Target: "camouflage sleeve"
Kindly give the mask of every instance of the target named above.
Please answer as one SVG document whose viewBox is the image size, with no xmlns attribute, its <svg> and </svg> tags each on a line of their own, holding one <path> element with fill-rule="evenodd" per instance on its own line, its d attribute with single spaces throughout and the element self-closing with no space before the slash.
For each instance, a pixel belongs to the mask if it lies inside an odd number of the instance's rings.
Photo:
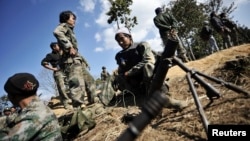
<svg viewBox="0 0 250 141">
<path fill-rule="evenodd" d="M 67 38 L 66 34 L 68 30 L 67 25 L 64 23 L 60 24 L 56 27 L 56 28 L 53 33 L 56 38 L 63 49 L 66 50 L 73 46 L 69 39 Z"/>
<path fill-rule="evenodd" d="M 138 73 L 141 68 L 147 63 L 149 63 L 154 64 L 155 62 L 155 57 L 151 49 L 150 45 L 146 42 L 141 42 L 137 47 L 138 52 L 141 54 L 143 58 L 141 62 L 140 62 L 136 65 L 131 68 L 128 72 L 128 75 L 131 76 Z"/>
<path fill-rule="evenodd" d="M 0 127 L 0 133 L 2 128 L 3 129 L 6 125 L 6 116 L 2 116 L 1 118 L 0 116 L 0 124 L 1 122 Z"/>
<path fill-rule="evenodd" d="M 9 122 L 7 120 L 7 126 L 2 129 L 0 129 L 0 140 L 14 140 L 18 141 L 39 140 L 53 141 L 57 140 L 60 141 L 62 140 L 60 127 L 59 126 L 58 121 L 56 117 L 49 108 L 44 105 L 43 102 L 39 101 L 41 102 L 34 102 L 29 106 L 33 108 L 27 108 L 17 115 L 15 115 L 13 119 L 12 117 Z"/>
</svg>

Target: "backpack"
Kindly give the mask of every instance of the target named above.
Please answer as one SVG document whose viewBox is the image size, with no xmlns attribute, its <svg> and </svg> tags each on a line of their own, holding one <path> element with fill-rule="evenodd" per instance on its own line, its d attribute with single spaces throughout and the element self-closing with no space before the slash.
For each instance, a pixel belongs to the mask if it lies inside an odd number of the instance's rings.
<svg viewBox="0 0 250 141">
<path fill-rule="evenodd" d="M 88 131 L 95 127 L 96 123 L 94 119 L 93 118 L 93 114 L 89 108 L 83 110 L 80 108 L 77 109 L 72 112 L 71 112 L 60 117 L 59 116 L 58 122 L 59 120 L 59 125 L 61 126 L 61 130 L 62 136 L 64 140 L 70 140 L 74 138 L 81 132 L 87 133 Z"/>
<path fill-rule="evenodd" d="M 107 106 L 114 97 L 115 95 L 115 91 L 113 87 L 113 83 L 114 81 L 112 77 L 113 76 L 108 76 L 106 80 L 101 83 L 100 86 L 101 93 L 99 94 L 98 95 L 99 98 L 102 103 Z"/>
</svg>

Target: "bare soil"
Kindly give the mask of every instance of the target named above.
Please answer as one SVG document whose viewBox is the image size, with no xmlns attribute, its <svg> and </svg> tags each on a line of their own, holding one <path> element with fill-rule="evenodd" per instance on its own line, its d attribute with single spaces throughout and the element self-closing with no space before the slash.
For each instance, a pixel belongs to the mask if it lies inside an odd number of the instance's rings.
<svg viewBox="0 0 250 141">
<path fill-rule="evenodd" d="M 169 79 L 170 92 L 174 98 L 186 101 L 188 103 L 188 107 L 181 111 L 175 111 L 174 109 L 164 108 L 158 116 L 152 120 L 150 124 L 146 127 L 136 139 L 136 141 L 203 141 L 207 140 L 207 135 L 195 103 L 186 78 L 186 72 L 182 70 L 179 66 L 175 65 L 169 69 L 167 76 Z M 218 52 L 204 58 L 186 63 L 184 65 L 194 72 L 198 72 L 222 80 L 228 84 L 232 84 L 249 93 L 250 91 L 250 43 L 230 48 Z M 209 124 L 233 124 L 237 125 L 244 124 L 250 124 L 250 101 L 249 97 L 239 92 L 235 92 L 221 83 L 216 83 L 201 76 L 202 79 L 214 87 L 220 93 L 220 97 L 216 99 L 210 104 L 211 100 L 207 96 L 207 91 L 198 83 L 192 79 L 195 85 L 195 88 Z M 133 101 L 133 95 L 130 99 L 130 107 L 127 103 L 121 102 L 119 104 L 112 106 L 105 107 L 105 113 L 100 115 L 95 118 L 97 124 L 94 128 L 87 132 L 78 135 L 78 137 L 71 140 L 78 141 L 114 141 L 128 128 L 128 123 L 131 119 L 127 118 L 128 122 L 122 122 L 123 116 L 132 113 L 136 116 L 140 111 L 140 106 L 138 107 L 137 103 Z M 57 116 L 63 115 L 66 111 L 60 107 L 56 109 L 53 109 Z"/>
</svg>

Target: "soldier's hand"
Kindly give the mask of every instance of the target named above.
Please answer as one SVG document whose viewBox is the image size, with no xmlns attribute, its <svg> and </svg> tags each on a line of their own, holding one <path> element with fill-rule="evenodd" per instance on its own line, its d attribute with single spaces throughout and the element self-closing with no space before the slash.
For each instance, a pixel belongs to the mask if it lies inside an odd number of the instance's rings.
<svg viewBox="0 0 250 141">
<path fill-rule="evenodd" d="M 55 71 L 56 72 L 60 70 L 61 69 L 56 67 L 52 69 Z"/>
<path fill-rule="evenodd" d="M 177 31 L 175 29 L 171 29 L 170 33 L 172 36 L 176 36 L 177 35 Z"/>
<path fill-rule="evenodd" d="M 75 56 L 77 53 L 76 49 L 72 47 L 71 47 L 69 51 L 69 53 L 71 56 Z"/>
</svg>

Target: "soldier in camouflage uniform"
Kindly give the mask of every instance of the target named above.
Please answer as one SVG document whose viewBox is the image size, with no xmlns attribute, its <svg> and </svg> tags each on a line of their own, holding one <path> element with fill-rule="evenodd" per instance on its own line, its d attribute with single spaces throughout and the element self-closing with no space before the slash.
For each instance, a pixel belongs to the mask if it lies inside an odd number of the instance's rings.
<svg viewBox="0 0 250 141">
<path fill-rule="evenodd" d="M 16 107 L 20 107 L 19 111 L 12 114 L 7 117 L 0 118 L 1 123 L 0 134 L 0 140 L 7 141 L 7 140 L 24 141 L 53 141 L 57 140 L 58 141 L 62 141 L 61 130 L 57 119 L 55 115 L 50 108 L 45 105 L 39 98 L 36 94 L 39 86 L 39 82 L 32 74 L 26 73 L 17 73 L 10 77 L 5 84 L 4 88 L 7 93 L 8 97 L 12 104 Z"/>
<path fill-rule="evenodd" d="M 53 33 L 57 40 L 59 45 L 63 51 L 63 54 L 61 59 L 62 63 L 62 68 L 66 74 L 70 92 L 70 98 L 73 100 L 71 101 L 75 104 L 72 106 L 79 106 L 83 104 L 88 104 L 93 103 L 93 98 L 95 86 L 93 82 L 93 78 L 90 74 L 87 69 L 89 66 L 86 60 L 80 54 L 78 51 L 77 38 L 76 40 L 75 34 L 73 30 L 75 26 L 76 15 L 71 11 L 64 11 L 60 13 L 60 23 L 55 29 Z"/>
<path fill-rule="evenodd" d="M 106 81 L 107 79 L 110 75 L 106 70 L 106 67 L 104 66 L 103 65 L 101 75 L 101 79 L 102 81 Z"/>
<path fill-rule="evenodd" d="M 169 37 L 170 39 L 170 34 L 175 34 L 175 37 L 176 35 L 179 41 L 179 44 L 177 48 L 177 53 L 179 58 L 181 58 L 183 62 L 188 62 L 189 60 L 186 55 L 186 51 L 182 44 L 182 43 L 178 36 L 173 32 L 177 32 L 178 24 L 178 23 L 174 16 L 168 11 L 163 12 L 162 8 L 159 7 L 155 9 L 155 11 L 156 15 L 153 20 L 155 25 L 159 30 L 160 35 L 164 45 L 165 47 L 168 39 Z"/>
<path fill-rule="evenodd" d="M 150 46 L 147 42 L 144 42 L 134 43 L 132 37 L 130 33 L 127 29 L 119 29 L 115 35 L 115 39 L 122 49 L 122 50 L 117 53 L 115 57 L 116 61 L 118 65 L 118 74 L 115 79 L 115 83 L 117 83 L 118 89 L 121 91 L 128 90 L 132 92 L 136 95 L 141 94 L 147 94 L 149 90 L 147 90 L 150 86 L 151 81 L 156 61 L 156 58 Z M 184 108 L 186 105 L 182 102 L 178 100 L 171 98 L 167 93 L 166 96 L 167 97 L 169 102 L 165 104 L 168 107 L 180 109 Z M 167 90 L 165 85 L 163 85 L 162 90 L 162 91 Z"/>
<path fill-rule="evenodd" d="M 47 54 L 45 58 L 42 59 L 41 64 L 45 68 L 53 71 L 53 76 L 56 83 L 59 94 L 60 99 L 63 104 L 65 109 L 72 109 L 73 107 L 69 104 L 71 100 L 70 99 L 68 96 L 67 91 L 67 87 L 65 81 L 65 77 L 66 77 L 63 71 L 60 66 L 60 60 L 63 52 L 62 51 L 58 45 L 57 42 L 52 42 L 50 45 L 51 50 L 52 48 L 52 52 Z"/>
</svg>

